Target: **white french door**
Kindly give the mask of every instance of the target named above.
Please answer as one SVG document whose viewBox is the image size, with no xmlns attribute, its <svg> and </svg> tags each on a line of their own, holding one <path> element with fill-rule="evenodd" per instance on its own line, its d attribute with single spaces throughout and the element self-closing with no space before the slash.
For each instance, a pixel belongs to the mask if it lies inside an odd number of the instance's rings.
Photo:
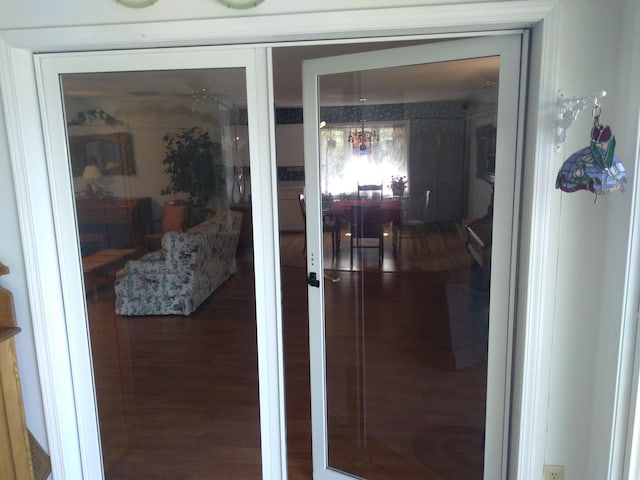
<svg viewBox="0 0 640 480">
<path fill-rule="evenodd" d="M 505 478 L 509 406 L 519 177 L 518 137 L 521 35 L 510 35 L 447 41 L 381 51 L 308 60 L 303 63 L 303 88 L 309 294 L 313 461 L 315 480 L 411 478 Z M 360 248 L 368 238 L 358 238 L 365 229 L 361 207 L 377 212 L 376 237 L 368 249 Z M 382 184 L 383 198 L 365 200 L 357 196 L 358 184 Z M 405 134 L 385 137 L 375 128 L 382 123 L 405 126 Z M 404 192 L 391 196 L 391 176 L 403 176 L 408 184 Z M 406 170 L 398 166 L 397 151 L 407 151 Z M 323 135 L 323 127 L 335 132 L 346 124 L 353 125 L 343 134 Z M 340 225 L 332 233 L 322 232 L 328 218 Z M 416 220 L 413 238 L 406 238 L 409 217 Z M 328 240 L 332 234 L 338 238 L 339 248 Z M 451 91 L 449 84 L 459 86 L 460 96 Z M 434 88 L 429 80 L 441 78 Z"/>
<path fill-rule="evenodd" d="M 240 201 L 234 174 L 238 168 L 250 167 L 254 235 L 261 240 L 253 245 L 253 260 L 255 291 L 255 322 L 257 334 L 257 355 L 251 359 L 258 370 L 260 415 L 255 427 L 256 437 L 262 446 L 254 463 L 264 478 L 280 478 L 286 469 L 281 448 L 285 429 L 280 407 L 282 398 L 278 331 L 278 295 L 279 273 L 273 253 L 277 249 L 276 214 L 273 202 L 273 170 L 270 152 L 269 78 L 267 52 L 264 48 L 178 48 L 157 50 L 57 54 L 36 56 L 36 71 L 43 115 L 49 186 L 51 190 L 56 236 L 64 315 L 51 320 L 47 328 L 54 333 L 63 352 L 68 348 L 69 359 L 59 358 L 54 396 L 68 422 L 64 425 L 70 439 L 77 435 L 83 472 L 68 473 L 75 478 L 104 478 L 104 446 L 107 441 L 123 450 L 127 439 L 116 432 L 100 432 L 97 407 L 100 403 L 96 389 L 87 303 L 99 303 L 98 293 L 85 295 L 90 278 L 84 274 L 75 203 L 87 195 L 93 199 L 109 201 L 137 197 L 155 197 L 155 201 L 164 200 L 159 191 L 167 185 L 167 178 L 162 175 L 163 135 L 196 127 L 220 144 L 223 167 L 227 173 L 227 195 L 222 194 L 215 208 L 229 208 L 231 202 Z M 79 138 L 89 138 L 95 144 L 113 137 L 113 130 L 119 138 L 132 138 L 132 145 L 122 148 L 102 150 L 97 147 L 90 151 L 88 145 L 77 158 L 70 150 L 69 128 L 78 128 Z M 115 315 L 108 297 L 103 310 L 107 320 L 121 326 L 132 319 Z M 236 158 L 240 131 L 246 136 L 242 140 L 246 150 L 240 164 Z M 81 172 L 88 164 L 103 173 L 90 179 Z M 113 397 L 117 388 L 127 389 L 126 378 L 107 392 Z M 176 93 L 185 101 L 177 103 L 166 95 L 167 90 Z M 101 244 L 105 248 L 103 236 L 93 234 Z M 137 103 L 145 99 L 155 98 L 154 103 Z M 120 251 L 124 245 L 105 245 Z M 114 295 L 111 286 L 102 297 Z M 77 94 L 71 106 L 71 89 Z M 128 251 L 140 247 L 126 244 Z M 131 126 L 134 117 L 139 123 Z M 96 132 L 95 125 L 104 130 Z"/>
</svg>

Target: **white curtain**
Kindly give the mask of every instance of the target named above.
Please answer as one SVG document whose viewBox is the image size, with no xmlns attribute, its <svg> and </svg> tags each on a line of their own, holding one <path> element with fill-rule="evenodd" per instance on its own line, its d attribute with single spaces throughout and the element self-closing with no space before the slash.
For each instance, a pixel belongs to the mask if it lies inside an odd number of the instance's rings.
<svg viewBox="0 0 640 480">
<path fill-rule="evenodd" d="M 354 149 L 349 142 L 350 132 L 356 130 L 353 125 L 326 126 L 321 130 L 320 139 L 320 165 L 321 187 L 322 193 L 337 196 L 356 192 L 358 183 L 363 184 L 383 184 L 384 195 L 391 195 L 390 183 L 393 176 L 407 176 L 407 156 L 408 128 L 406 124 L 375 123 L 365 126 L 365 130 L 374 129 L 379 136 L 379 142 L 377 146 L 372 147 L 370 153 L 362 154 L 358 148 Z"/>
</svg>

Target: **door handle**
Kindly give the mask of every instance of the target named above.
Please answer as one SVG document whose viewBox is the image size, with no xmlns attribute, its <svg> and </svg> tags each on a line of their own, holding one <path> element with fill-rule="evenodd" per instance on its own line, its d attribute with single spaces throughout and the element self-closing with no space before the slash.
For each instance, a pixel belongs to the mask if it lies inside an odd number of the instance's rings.
<svg viewBox="0 0 640 480">
<path fill-rule="evenodd" d="M 309 285 L 314 287 L 319 288 L 320 284 L 320 282 L 315 272 L 310 272 L 307 281 Z"/>
</svg>

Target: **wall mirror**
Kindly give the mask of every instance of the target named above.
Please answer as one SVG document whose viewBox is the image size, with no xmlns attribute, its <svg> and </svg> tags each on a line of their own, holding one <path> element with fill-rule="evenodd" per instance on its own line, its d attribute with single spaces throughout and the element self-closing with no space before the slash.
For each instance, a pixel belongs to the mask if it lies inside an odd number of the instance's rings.
<svg viewBox="0 0 640 480">
<path fill-rule="evenodd" d="M 133 141 L 131 133 L 123 132 L 116 133 L 69 136 L 69 147 L 73 177 L 81 177 L 86 166 L 96 165 L 103 175 L 132 175 L 136 173 L 135 159 L 133 153 Z"/>
</svg>

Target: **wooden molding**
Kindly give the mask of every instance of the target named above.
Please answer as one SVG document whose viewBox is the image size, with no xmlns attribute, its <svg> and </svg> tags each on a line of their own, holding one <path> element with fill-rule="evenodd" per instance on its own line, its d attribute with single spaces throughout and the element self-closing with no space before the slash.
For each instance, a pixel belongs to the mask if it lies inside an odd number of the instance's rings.
<svg viewBox="0 0 640 480">
<path fill-rule="evenodd" d="M 9 446 L 0 450 L 0 478 L 8 480 L 21 480 L 34 479 L 30 447 L 23 405 L 15 348 L 14 336 L 21 331 L 16 325 L 12 294 L 7 290 L 0 287 L 0 433 L 0 444 Z M 0 275 L 8 273 L 8 268 L 0 263 Z"/>
</svg>

